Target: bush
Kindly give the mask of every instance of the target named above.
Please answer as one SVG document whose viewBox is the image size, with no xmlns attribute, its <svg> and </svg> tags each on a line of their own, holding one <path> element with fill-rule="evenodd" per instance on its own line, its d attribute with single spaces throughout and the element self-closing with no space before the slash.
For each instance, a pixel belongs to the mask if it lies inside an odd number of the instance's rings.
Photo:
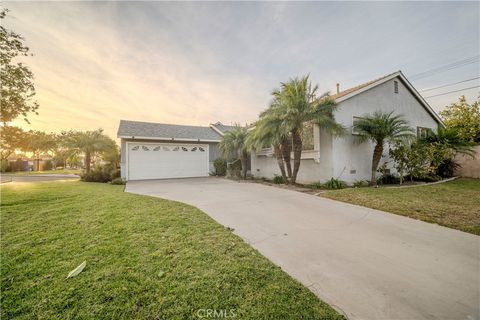
<svg viewBox="0 0 480 320">
<path fill-rule="evenodd" d="M 227 163 L 225 159 L 221 158 L 217 158 L 214 162 L 215 175 L 220 176 L 225 176 L 227 172 Z"/>
<path fill-rule="evenodd" d="M 81 176 L 81 180 L 87 182 L 102 182 L 104 183 L 109 182 L 118 177 L 118 170 L 116 169 L 111 165 L 104 165 L 102 166 L 96 166 L 91 169 L 89 173 L 82 173 Z"/>
<path fill-rule="evenodd" d="M 275 184 L 284 184 L 285 182 L 284 178 L 282 177 L 284 176 L 281 176 L 275 175 L 272 181 Z"/>
<path fill-rule="evenodd" d="M 461 166 L 456 162 L 452 159 L 445 159 L 438 167 L 436 173 L 439 176 L 443 178 L 449 178 L 454 176 L 455 170 L 459 169 Z"/>
<path fill-rule="evenodd" d="M 228 164 L 227 169 L 227 177 L 233 179 L 241 179 L 241 174 L 242 170 L 241 161 L 238 159 L 236 159 L 236 160 Z"/>
<path fill-rule="evenodd" d="M 43 170 L 46 171 L 52 170 L 53 167 L 52 162 L 51 160 L 45 160 L 44 164 L 43 165 Z"/>
<path fill-rule="evenodd" d="M 126 181 L 119 177 L 118 178 L 114 178 L 111 182 L 112 185 L 125 185 L 126 183 Z"/>
<path fill-rule="evenodd" d="M 332 178 L 324 184 L 324 187 L 328 189 L 342 189 L 347 187 L 347 186 L 346 182 L 336 179 Z"/>
<path fill-rule="evenodd" d="M 353 183 L 353 187 L 358 188 L 364 187 L 368 187 L 370 185 L 369 181 L 365 180 L 357 180 Z"/>
<path fill-rule="evenodd" d="M 380 177 L 377 180 L 377 184 L 384 185 L 395 184 L 399 184 L 400 182 L 400 178 L 397 176 L 393 174 L 388 173 L 389 174 L 385 173 L 387 174 L 384 174 Z"/>
</svg>

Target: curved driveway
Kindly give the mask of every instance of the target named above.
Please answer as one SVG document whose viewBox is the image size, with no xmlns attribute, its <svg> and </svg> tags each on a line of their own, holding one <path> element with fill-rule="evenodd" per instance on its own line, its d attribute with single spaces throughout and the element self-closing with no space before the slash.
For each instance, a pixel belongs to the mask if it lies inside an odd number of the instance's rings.
<svg viewBox="0 0 480 320">
<path fill-rule="evenodd" d="M 223 225 L 234 228 L 234 232 L 289 274 L 310 288 L 320 298 L 342 312 L 350 319 L 480 319 L 480 267 L 479 263 L 480 247 L 480 237 L 455 230 L 380 211 L 339 202 L 293 191 L 252 183 L 240 183 L 218 178 L 135 181 L 128 182 L 126 191 L 185 202 L 199 208 Z"/>
</svg>

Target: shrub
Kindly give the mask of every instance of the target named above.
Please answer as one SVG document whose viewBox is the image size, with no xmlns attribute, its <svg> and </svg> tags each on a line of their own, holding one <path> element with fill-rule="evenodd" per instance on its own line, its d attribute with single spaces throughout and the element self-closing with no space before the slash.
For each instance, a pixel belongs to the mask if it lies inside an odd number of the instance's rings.
<svg viewBox="0 0 480 320">
<path fill-rule="evenodd" d="M 225 176 L 227 171 L 227 163 L 225 159 L 221 158 L 217 158 L 214 162 L 215 175 L 220 176 Z"/>
<path fill-rule="evenodd" d="M 383 185 L 398 184 L 400 183 L 400 178 L 393 174 L 388 173 L 384 174 L 380 177 L 377 180 L 377 184 Z"/>
<path fill-rule="evenodd" d="M 45 160 L 45 161 L 43 165 L 43 170 L 45 171 L 52 170 L 53 167 L 52 162 L 51 160 Z"/>
<path fill-rule="evenodd" d="M 111 165 L 104 165 L 102 166 L 97 166 L 93 167 L 89 173 L 82 173 L 81 176 L 81 180 L 87 182 L 103 182 L 103 183 L 111 181 L 119 176 L 118 171 L 118 170 Z"/>
<path fill-rule="evenodd" d="M 328 189 L 342 189 L 347 187 L 347 185 L 344 181 L 332 178 L 324 184 L 324 187 Z"/>
<path fill-rule="evenodd" d="M 364 187 L 368 187 L 370 185 L 369 181 L 365 180 L 357 180 L 353 183 L 353 187 L 358 188 Z"/>
<path fill-rule="evenodd" d="M 237 159 L 232 162 L 228 164 L 227 169 L 227 177 L 233 179 L 240 179 L 241 177 L 242 167 L 240 159 Z"/>
<path fill-rule="evenodd" d="M 282 177 L 284 176 L 281 176 L 275 175 L 272 181 L 275 184 L 284 184 L 285 182 L 284 178 Z"/>
<path fill-rule="evenodd" d="M 111 182 L 112 185 L 125 185 L 126 183 L 126 181 L 119 177 L 118 178 L 114 178 Z"/>
<path fill-rule="evenodd" d="M 442 163 L 438 166 L 436 173 L 439 176 L 443 178 L 449 178 L 454 176 L 455 170 L 459 169 L 462 166 L 456 162 L 452 159 L 444 159 Z"/>
</svg>

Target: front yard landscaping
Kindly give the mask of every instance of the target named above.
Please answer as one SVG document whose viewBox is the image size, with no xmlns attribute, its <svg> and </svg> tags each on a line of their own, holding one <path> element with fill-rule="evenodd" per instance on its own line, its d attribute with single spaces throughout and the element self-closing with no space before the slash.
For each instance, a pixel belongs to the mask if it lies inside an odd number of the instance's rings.
<svg viewBox="0 0 480 320">
<path fill-rule="evenodd" d="M 208 310 L 233 312 L 237 319 L 342 319 L 338 313 L 232 233 L 195 208 L 181 203 L 145 196 L 123 193 L 123 186 L 72 181 L 55 182 L 13 183 L 2 186 L 1 219 L 1 318 L 34 319 L 197 319 Z M 83 261 L 87 262 L 85 269 L 75 277 L 66 280 L 66 275 Z"/>
<path fill-rule="evenodd" d="M 325 197 L 385 211 L 429 222 L 475 234 L 480 236 L 480 179 L 466 179 L 462 178 L 452 181 L 434 185 L 405 188 L 351 188 L 326 192 L 321 194 Z"/>
<path fill-rule="evenodd" d="M 1 173 L 5 175 L 26 176 L 30 175 L 55 174 L 73 174 L 78 175 L 82 172 L 81 171 L 80 169 L 59 169 L 61 170 L 56 170 L 36 171 L 25 171 L 9 172 Z"/>
</svg>

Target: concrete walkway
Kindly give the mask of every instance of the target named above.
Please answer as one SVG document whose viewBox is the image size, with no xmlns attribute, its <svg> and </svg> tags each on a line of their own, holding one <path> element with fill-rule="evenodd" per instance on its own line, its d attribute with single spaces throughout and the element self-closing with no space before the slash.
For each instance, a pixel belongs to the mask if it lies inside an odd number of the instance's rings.
<svg viewBox="0 0 480 320">
<path fill-rule="evenodd" d="M 196 206 L 220 223 L 235 229 L 235 233 L 288 273 L 313 291 L 320 298 L 342 312 L 350 319 L 480 319 L 480 237 L 462 232 L 396 215 L 326 199 L 293 191 L 252 183 L 240 183 L 217 178 L 134 181 L 127 183 L 126 191 L 180 201 Z"/>
</svg>

